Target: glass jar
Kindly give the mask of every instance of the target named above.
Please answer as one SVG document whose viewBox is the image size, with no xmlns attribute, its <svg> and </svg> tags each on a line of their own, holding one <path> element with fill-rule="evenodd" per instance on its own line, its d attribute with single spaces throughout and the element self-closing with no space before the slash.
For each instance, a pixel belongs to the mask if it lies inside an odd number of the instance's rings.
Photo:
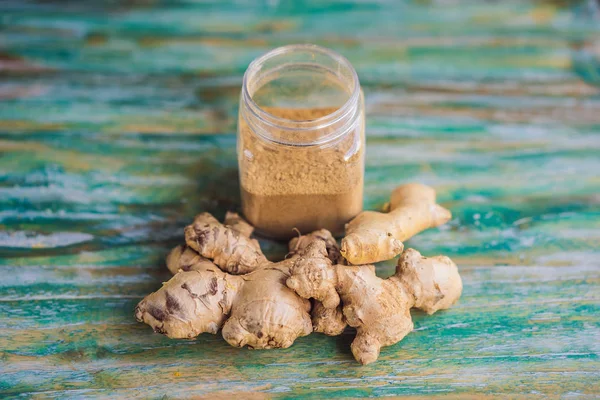
<svg viewBox="0 0 600 400">
<path fill-rule="evenodd" d="M 365 138 L 364 100 L 356 72 L 348 60 L 333 51 L 314 45 L 291 45 L 275 49 L 253 61 L 245 72 L 239 110 L 237 148 L 243 213 L 261 235 L 282 239 L 324 228 L 337 235 L 343 234 L 345 223 L 362 211 L 363 195 Z"/>
</svg>

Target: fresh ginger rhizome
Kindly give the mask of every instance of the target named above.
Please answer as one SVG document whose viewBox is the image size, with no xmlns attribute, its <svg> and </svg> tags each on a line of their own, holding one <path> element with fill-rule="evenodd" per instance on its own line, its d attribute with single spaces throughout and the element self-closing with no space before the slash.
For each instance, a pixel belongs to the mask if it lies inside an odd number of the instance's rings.
<svg viewBox="0 0 600 400">
<path fill-rule="evenodd" d="M 290 254 L 284 261 L 271 262 L 264 256 L 257 241 L 251 238 L 253 228 L 236 214 L 228 213 L 223 224 L 207 213 L 198 215 L 193 224 L 185 228 L 186 245 L 175 247 L 167 259 L 167 266 L 174 276 L 159 289 L 142 300 L 136 308 L 136 319 L 152 326 L 155 331 L 173 338 L 193 338 L 205 332 L 216 334 L 220 329 L 224 339 L 233 346 L 259 349 L 286 348 L 292 345 L 295 339 L 315 331 L 331 335 L 340 335 L 348 324 L 358 331 L 351 347 L 354 357 L 364 365 L 373 362 L 378 358 L 381 347 L 394 345 L 413 329 L 410 308 L 418 308 L 430 314 L 448 308 L 458 300 L 462 291 L 462 282 L 456 266 L 447 256 L 426 258 L 414 249 L 403 250 L 402 241 L 425 229 L 443 224 L 450 219 L 450 212 L 435 203 L 435 191 L 431 188 L 417 183 L 399 186 L 392 194 L 390 212 L 382 213 L 367 211 L 360 214 L 348 224 L 341 250 L 328 230 L 320 230 L 291 240 L 289 244 Z M 373 262 L 392 258 L 400 254 L 395 274 L 385 280 L 376 276 Z M 345 265 L 357 261 L 363 265 Z"/>
</svg>

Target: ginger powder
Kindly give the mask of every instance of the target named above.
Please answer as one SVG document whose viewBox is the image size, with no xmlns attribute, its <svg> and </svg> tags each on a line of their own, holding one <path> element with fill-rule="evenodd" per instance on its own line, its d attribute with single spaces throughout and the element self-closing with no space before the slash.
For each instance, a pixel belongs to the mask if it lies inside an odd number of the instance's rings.
<svg viewBox="0 0 600 400">
<path fill-rule="evenodd" d="M 238 155 L 243 213 L 260 234 L 282 239 L 294 236 L 297 229 L 301 234 L 325 227 L 336 234 L 343 233 L 344 225 L 362 210 L 364 169 L 364 104 L 356 73 L 348 61 L 334 52 L 312 45 L 296 45 L 276 49 L 253 62 L 246 71 L 241 97 L 238 127 Z"/>
</svg>

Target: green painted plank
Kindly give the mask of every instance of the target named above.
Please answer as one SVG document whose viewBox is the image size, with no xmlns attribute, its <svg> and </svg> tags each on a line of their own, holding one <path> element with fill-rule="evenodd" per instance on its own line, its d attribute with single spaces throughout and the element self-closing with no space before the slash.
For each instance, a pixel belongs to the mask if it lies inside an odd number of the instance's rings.
<svg viewBox="0 0 600 400">
<path fill-rule="evenodd" d="M 51 3 L 2 2 L 0 15 L 0 273 L 0 397 L 75 398 L 177 398 L 195 396 L 308 398 L 407 395 L 428 398 L 439 394 L 457 398 L 575 396 L 589 399 L 600 393 L 599 201 L 600 57 L 598 50 L 600 8 L 595 1 L 393 2 L 309 1 L 275 4 L 177 1 L 146 4 L 109 2 Z M 207 210 L 220 215 L 239 206 L 234 136 L 241 75 L 251 59 L 272 47 L 295 42 L 312 42 L 341 51 L 356 67 L 366 96 L 368 141 L 365 208 L 379 208 L 397 183 L 416 180 L 434 185 L 454 216 L 447 226 L 423 233 L 406 243 L 428 254 L 447 253 L 459 264 L 465 283 L 464 295 L 456 308 L 429 317 L 415 312 L 415 331 L 400 343 L 384 350 L 377 365 L 356 366 L 349 352 L 352 330 L 335 339 L 313 334 L 286 350 L 260 352 L 231 348 L 217 336 L 204 335 L 192 341 L 172 341 L 133 321 L 132 310 L 139 299 L 169 277 L 162 260 L 172 246 L 182 241 L 182 229 L 197 212 Z M 262 240 L 261 244 L 273 260 L 286 254 L 285 245 Z M 376 269 L 382 277 L 391 274 L 394 262 L 385 262 Z"/>
</svg>

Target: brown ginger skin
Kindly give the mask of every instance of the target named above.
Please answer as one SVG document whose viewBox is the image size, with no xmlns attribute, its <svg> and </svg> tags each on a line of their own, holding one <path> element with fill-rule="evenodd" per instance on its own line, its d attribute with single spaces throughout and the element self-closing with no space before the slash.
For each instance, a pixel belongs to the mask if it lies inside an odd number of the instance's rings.
<svg viewBox="0 0 600 400">
<path fill-rule="evenodd" d="M 202 213 L 197 216 L 192 224 L 185 228 L 185 236 L 186 244 L 202 256 L 211 260 L 223 270 L 233 274 L 243 274 L 253 271 L 260 265 L 268 261 L 260 249 L 256 241 L 241 233 L 237 229 L 221 224 L 218 220 L 208 213 Z"/>
<path fill-rule="evenodd" d="M 235 280 L 240 276 L 230 276 L 231 286 L 236 288 L 236 295 L 241 290 L 241 296 L 254 301 L 247 301 L 235 307 L 224 308 L 232 315 L 227 321 L 221 323 L 223 337 L 230 344 L 239 347 L 247 345 L 253 348 L 266 348 L 289 347 L 296 337 L 307 335 L 311 328 L 306 318 L 306 313 L 311 307 L 304 301 L 298 302 L 298 296 L 292 293 L 286 286 L 282 284 L 289 275 L 289 269 L 295 260 L 291 259 L 280 264 L 270 263 L 255 266 L 257 272 L 244 275 L 241 283 Z M 175 247 L 167 258 L 167 264 L 171 271 L 185 270 L 189 271 L 204 270 L 212 265 L 215 269 L 219 268 L 208 260 L 200 256 L 191 248 L 184 246 Z M 285 315 L 276 313 L 274 308 L 270 307 L 274 296 L 283 304 L 276 309 L 289 309 L 295 310 L 299 316 L 300 324 L 289 324 L 286 320 Z M 272 317 L 274 321 L 264 329 L 264 321 L 257 319 L 257 315 Z M 251 228 L 239 232 L 246 236 L 252 233 Z M 236 214 L 241 227 L 247 223 Z M 225 223 L 231 222 L 229 212 L 225 218 Z M 234 295 L 230 288 L 229 295 L 225 295 L 226 300 Z M 267 328 L 278 327 L 275 334 Z M 328 315 L 333 314 L 329 309 L 322 312 Z M 269 315 L 264 315 L 266 309 Z M 301 256 L 297 253 L 294 258 Z M 277 286 L 272 284 L 278 282 Z"/>
<path fill-rule="evenodd" d="M 222 268 L 233 273 L 242 270 L 235 264 L 236 260 L 250 263 L 244 267 L 254 271 L 238 277 L 224 271 L 188 246 L 179 246 L 172 250 L 167 259 L 169 270 L 176 273 L 162 288 L 143 299 L 136 308 L 136 319 L 152 326 L 156 332 L 162 333 L 172 338 L 193 338 L 204 332 L 216 334 L 220 328 L 225 340 L 231 345 L 241 347 L 246 345 L 252 348 L 288 348 L 297 337 L 307 335 L 313 330 L 309 313 L 311 307 L 309 301 L 300 297 L 286 286 L 289 270 L 296 260 L 303 257 L 303 251 L 279 263 L 269 263 L 263 256 L 258 243 L 246 236 L 252 233 L 251 229 L 235 229 L 244 226 L 245 221 L 240 219 L 233 224 L 229 213 L 226 219 L 230 226 L 223 226 L 209 214 L 200 214 L 194 223 L 207 224 L 218 234 L 213 236 L 208 235 L 200 248 L 207 254 L 215 254 L 222 259 L 231 257 L 222 263 Z M 252 259 L 238 254 L 241 247 L 252 250 Z M 218 250 L 217 245 L 225 246 Z"/>
<path fill-rule="evenodd" d="M 242 347 L 246 345 L 252 348 L 268 349 L 273 348 L 286 348 L 292 345 L 296 338 L 310 334 L 313 330 L 309 312 L 311 308 L 310 302 L 303 299 L 287 288 L 286 281 L 289 276 L 289 269 L 295 260 L 286 260 L 257 270 L 242 277 L 243 281 L 229 318 L 223 326 L 222 336 L 232 346 Z"/>
<path fill-rule="evenodd" d="M 197 270 L 202 269 L 202 267 L 213 267 L 218 268 L 212 261 L 199 255 L 198 253 L 186 245 L 179 245 L 172 249 L 166 259 L 166 265 L 170 272 L 174 275 L 180 270 L 184 271 Z"/>
<path fill-rule="evenodd" d="M 145 297 L 137 306 L 135 312 L 136 319 L 149 325 L 157 332 L 172 338 L 193 338 L 205 332 L 216 334 L 226 320 L 226 316 L 231 313 L 232 302 L 243 281 L 240 276 L 233 276 L 223 272 L 215 266 L 213 269 L 209 268 L 179 272 L 157 291 Z"/>
<path fill-rule="evenodd" d="M 290 346 L 297 337 L 308 335 L 312 330 L 310 315 L 310 302 L 298 296 L 285 285 L 291 260 L 287 260 L 242 276 L 236 276 L 225 273 L 216 268 L 203 268 L 199 270 L 181 271 L 159 289 L 140 302 L 136 309 L 136 318 L 152 326 L 155 331 L 166 335 L 171 338 L 193 338 L 204 332 L 216 334 L 221 327 L 223 337 L 229 344 L 239 347 L 247 345 L 252 348 L 285 348 Z"/>
<path fill-rule="evenodd" d="M 314 332 L 317 332 L 325 334 L 329 336 L 337 336 L 342 334 L 347 326 L 347 323 L 343 313 L 341 304 L 334 308 L 329 309 L 324 307 L 322 303 L 314 299 L 311 311 L 311 319 Z"/>
<path fill-rule="evenodd" d="M 343 264 L 345 260 L 342 256 L 337 242 L 331 233 L 331 232 L 325 229 L 319 229 L 321 230 L 314 231 L 308 234 L 293 238 L 289 242 L 288 246 L 290 254 L 293 254 L 304 249 L 312 242 L 316 239 L 321 240 L 325 243 L 327 252 L 327 257 L 331 260 L 333 264 Z"/>
<path fill-rule="evenodd" d="M 462 292 L 462 280 L 454 263 L 449 257 L 445 256 L 424 257 L 416 250 L 409 248 L 401 255 L 398 261 L 395 275 L 414 297 L 414 306 L 430 315 L 437 311 L 450 308 L 458 299 Z"/>
<path fill-rule="evenodd" d="M 386 280 L 378 278 L 372 265 L 344 266 L 336 240 L 324 229 L 291 240 L 289 258 L 279 263 L 272 263 L 266 260 L 257 241 L 250 238 L 253 228 L 236 214 L 228 213 L 223 225 L 208 213 L 198 215 L 193 224 L 186 228 L 186 245 L 175 247 L 167 258 L 167 266 L 175 276 L 160 289 L 143 299 L 136 308 L 136 318 L 152 326 L 154 330 L 173 338 L 192 338 L 204 332 L 217 333 L 220 328 L 227 342 L 234 346 L 248 346 L 252 348 L 288 348 L 297 337 L 308 335 L 313 330 L 331 335 L 341 334 L 348 323 L 358 331 L 351 347 L 355 358 L 364 364 L 376 361 L 381 347 L 395 344 L 413 329 L 409 309 L 415 306 L 430 314 L 438 310 L 450 307 L 460 296 L 462 285 L 456 266 L 449 258 L 441 256 L 429 258 L 422 257 L 416 250 L 408 249 L 400 257 L 395 274 Z M 404 211 L 395 216 L 392 225 L 401 240 L 449 217 L 449 212 L 436 204 L 433 189 L 420 185 L 403 185 L 392 194 L 392 213 L 375 213 L 386 217 L 369 225 L 368 221 L 358 224 L 354 239 L 366 234 L 385 244 L 387 239 L 371 235 L 389 221 L 389 215 L 399 209 Z M 360 255 L 373 256 L 368 239 L 360 249 Z M 398 250 L 384 247 L 377 257 L 387 257 Z M 430 220 L 426 221 L 426 211 L 428 207 Z M 354 240 L 346 240 L 346 245 L 352 245 Z"/>
<path fill-rule="evenodd" d="M 393 191 L 390 201 L 390 211 L 386 213 L 371 211 L 363 211 L 346 225 L 346 234 L 341 244 L 341 253 L 348 262 L 355 265 L 369 264 L 391 259 L 401 253 L 404 247 L 403 242 L 409 238 L 426 229 L 439 226 L 450 220 L 451 216 L 450 211 L 437 204 L 435 190 L 428 186 L 417 183 L 409 183 L 398 187 Z"/>
<path fill-rule="evenodd" d="M 313 300 L 313 305 L 311 311 L 311 318 L 314 332 L 324 333 L 329 336 L 336 336 L 342 334 L 347 325 L 345 318 L 343 314 L 341 304 L 334 308 L 326 308 L 319 300 Z M 289 255 L 293 255 L 305 250 L 307 246 L 316 240 L 322 241 L 325 245 L 328 257 L 332 264 L 342 264 L 344 260 L 340 253 L 339 246 L 330 231 L 322 229 L 317 231 L 291 239 L 288 245 L 289 251 Z"/>
<path fill-rule="evenodd" d="M 184 271 L 197 270 L 205 266 L 211 267 L 216 266 L 211 260 L 200 255 L 197 251 L 186 245 L 179 245 L 172 249 L 166 259 L 167 267 L 172 274 L 176 274 L 180 269 Z M 250 239 L 255 228 L 247 222 L 236 213 L 227 211 L 223 224 L 224 227 L 236 232 L 240 235 L 251 240 L 242 242 L 242 245 L 253 245 L 262 256 L 262 251 L 259 244 L 255 239 Z M 227 272 L 234 274 L 238 272 L 239 268 L 227 268 L 227 262 L 223 268 Z M 262 257 L 255 257 L 256 264 L 248 267 L 248 269 L 254 270 L 258 267 Z M 233 231 L 227 239 L 239 243 Z M 210 243 L 204 246 L 209 249 L 214 246 L 214 243 Z M 211 218 L 206 217 L 206 220 L 213 222 Z M 197 219 L 201 216 L 204 218 L 204 214 L 200 214 Z"/>
<path fill-rule="evenodd" d="M 255 228 L 246 221 L 237 213 L 228 211 L 225 216 L 223 224 L 224 225 L 240 233 L 243 237 L 251 238 L 252 234 Z"/>
<path fill-rule="evenodd" d="M 381 347 L 397 343 L 412 330 L 413 325 L 409 309 L 414 306 L 430 313 L 450 306 L 459 298 L 462 290 L 462 283 L 455 264 L 447 257 L 424 258 L 416 250 L 408 249 L 400 258 L 396 273 L 387 279 L 377 278 L 373 265 L 353 266 L 332 265 L 330 260 L 322 257 L 326 252 L 324 243 L 316 241 L 307 247 L 303 258 L 297 261 L 286 284 L 304 298 L 313 298 L 322 302 L 324 307 L 331 309 L 337 307 L 341 299 L 345 319 L 349 325 L 357 329 L 357 334 L 351 346 L 354 357 L 364 365 L 373 362 L 378 358 Z"/>
</svg>

